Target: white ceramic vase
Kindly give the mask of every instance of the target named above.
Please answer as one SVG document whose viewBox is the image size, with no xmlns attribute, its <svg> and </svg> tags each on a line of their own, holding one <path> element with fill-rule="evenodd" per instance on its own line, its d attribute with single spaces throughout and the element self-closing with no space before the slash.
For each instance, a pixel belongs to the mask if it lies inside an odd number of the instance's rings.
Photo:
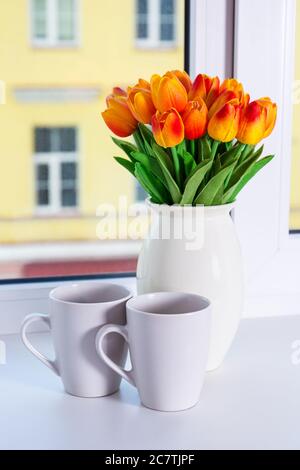
<svg viewBox="0 0 300 470">
<path fill-rule="evenodd" d="M 232 204 L 220 206 L 202 207 L 187 207 L 159 205 L 149 203 L 152 215 L 152 222 L 148 236 L 145 240 L 139 257 L 137 269 L 137 286 L 138 294 L 163 291 L 173 291 L 197 293 L 208 298 L 212 303 L 212 324 L 208 365 L 206 370 L 214 370 L 221 365 L 237 331 L 242 311 L 243 301 L 243 274 L 241 252 L 234 225 L 230 212 L 234 208 Z M 179 226 L 183 229 L 180 236 Z"/>
</svg>

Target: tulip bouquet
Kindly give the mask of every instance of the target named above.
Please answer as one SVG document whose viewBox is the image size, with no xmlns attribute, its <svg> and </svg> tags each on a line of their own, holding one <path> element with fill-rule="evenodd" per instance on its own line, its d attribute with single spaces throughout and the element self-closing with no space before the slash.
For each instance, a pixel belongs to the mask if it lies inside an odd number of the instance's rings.
<svg viewBox="0 0 300 470">
<path fill-rule="evenodd" d="M 121 139 L 113 138 L 114 143 L 123 150 L 128 158 L 114 157 L 118 162 L 137 178 L 154 203 L 163 204 L 198 205 L 219 205 L 233 202 L 241 190 L 255 174 L 274 158 L 274 154 L 261 158 L 264 146 L 255 147 L 260 141 L 270 135 L 275 125 L 277 110 L 276 104 L 266 97 L 250 102 L 249 94 L 245 93 L 242 84 L 234 79 L 226 79 L 221 84 L 218 77 L 213 78 L 200 73 L 193 82 L 187 73 L 176 70 L 167 73 L 163 76 L 153 75 L 150 82 L 140 79 L 138 83 L 126 91 L 120 88 L 114 88 L 112 94 L 107 97 L 107 108 L 102 114 L 104 121 L 113 133 L 122 138 L 132 135 L 136 144 Z"/>
</svg>

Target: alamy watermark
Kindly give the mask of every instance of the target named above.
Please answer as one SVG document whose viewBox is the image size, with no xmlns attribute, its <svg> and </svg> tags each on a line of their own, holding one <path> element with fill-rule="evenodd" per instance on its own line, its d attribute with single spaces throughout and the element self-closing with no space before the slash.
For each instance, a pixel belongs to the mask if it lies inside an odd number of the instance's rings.
<svg viewBox="0 0 300 470">
<path fill-rule="evenodd" d="M 6 364 L 6 346 L 5 342 L 0 340 L 0 366 Z"/>
<path fill-rule="evenodd" d="M 166 205 L 152 205 L 141 203 L 129 204 L 126 196 L 120 196 L 117 205 L 109 204 L 102 204 L 98 206 L 96 214 L 99 219 L 96 230 L 97 238 L 101 240 L 135 240 L 144 239 L 147 230 L 151 239 L 168 240 L 182 240 L 185 244 L 186 250 L 198 250 L 203 246 L 205 229 L 204 224 L 204 206 L 184 206 L 174 205 L 170 206 Z"/>
<path fill-rule="evenodd" d="M 300 340 L 294 340 L 291 346 L 292 351 L 291 356 L 291 361 L 293 365 L 300 365 Z"/>
</svg>

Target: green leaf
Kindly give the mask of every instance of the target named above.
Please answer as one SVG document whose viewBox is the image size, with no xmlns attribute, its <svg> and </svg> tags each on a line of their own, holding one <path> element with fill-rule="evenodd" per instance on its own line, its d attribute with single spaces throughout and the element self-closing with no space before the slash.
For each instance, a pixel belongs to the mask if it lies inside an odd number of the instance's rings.
<svg viewBox="0 0 300 470">
<path fill-rule="evenodd" d="M 146 167 L 150 166 L 149 165 L 149 157 L 145 154 L 144 153 L 135 151 L 136 152 L 132 152 L 132 154 L 131 154 L 134 160 L 141 163 Z"/>
<path fill-rule="evenodd" d="M 239 143 L 233 147 L 229 150 L 221 155 L 220 158 L 222 166 L 223 167 L 228 165 L 234 162 L 238 163 L 239 158 L 244 149 L 244 145 Z"/>
<path fill-rule="evenodd" d="M 185 170 L 185 174 L 186 178 L 189 177 L 190 173 L 197 167 L 197 165 L 192 155 L 188 152 L 184 150 L 183 150 L 182 154 L 180 154 L 183 161 Z"/>
<path fill-rule="evenodd" d="M 207 159 L 197 165 L 197 166 L 186 181 L 184 193 L 180 202 L 181 205 L 192 204 L 195 196 L 199 187 L 203 180 L 206 174 L 210 169 L 212 165 L 213 161 L 209 159 Z"/>
<path fill-rule="evenodd" d="M 156 157 L 161 159 L 164 163 L 168 170 L 173 177 L 174 173 L 174 169 L 171 157 L 170 156 L 164 149 L 154 142 L 152 144 L 152 148 L 154 152 Z"/>
<path fill-rule="evenodd" d="M 248 168 L 248 170 L 241 176 L 240 180 L 225 193 L 222 201 L 224 204 L 228 203 L 233 202 L 238 194 L 249 181 L 267 164 L 274 158 L 274 155 L 270 155 L 256 162 L 252 163 L 252 166 Z"/>
<path fill-rule="evenodd" d="M 134 176 L 135 176 L 135 164 L 131 161 L 128 160 L 121 157 L 114 157 L 115 160 L 121 165 L 125 168 Z"/>
<path fill-rule="evenodd" d="M 227 189 L 231 187 L 237 183 L 243 175 L 254 162 L 258 160 L 258 159 L 261 155 L 263 151 L 263 147 L 262 145 L 255 153 L 251 155 L 244 161 L 235 168 L 230 178 L 227 182 Z"/>
<path fill-rule="evenodd" d="M 179 204 L 182 197 L 180 190 L 177 184 L 174 180 L 172 176 L 166 163 L 166 159 L 164 153 L 160 152 L 156 152 L 156 155 L 162 171 L 164 175 L 166 182 L 167 185 L 172 198 L 172 200 L 175 204 Z"/>
<path fill-rule="evenodd" d="M 209 158 L 210 158 L 211 154 L 211 148 L 209 140 L 210 139 L 206 136 L 198 140 L 199 144 L 199 162 L 200 162 Z"/>
<path fill-rule="evenodd" d="M 235 163 L 232 164 L 224 168 L 217 174 L 212 178 L 209 181 L 198 196 L 195 201 L 196 204 L 212 205 L 214 200 L 223 184 L 230 173 Z"/>
<path fill-rule="evenodd" d="M 156 158 L 150 155 L 147 155 L 141 152 L 133 152 L 132 155 L 133 158 L 140 163 L 144 164 L 143 165 L 147 170 L 149 172 L 153 173 L 161 182 L 167 188 L 166 182 L 163 174 L 159 164 Z"/>
<path fill-rule="evenodd" d="M 214 205 L 221 205 L 222 203 L 222 202 L 224 191 L 225 184 L 223 183 L 220 187 L 212 203 Z"/>
<path fill-rule="evenodd" d="M 112 137 L 113 142 L 126 153 L 128 157 L 132 160 L 132 158 L 131 153 L 138 150 L 136 146 L 129 142 Z"/>
<path fill-rule="evenodd" d="M 135 175 L 139 181 L 146 191 L 150 194 L 153 201 L 162 204 L 165 202 L 165 193 L 161 191 L 163 187 L 162 185 L 158 184 L 158 181 L 154 179 L 147 171 L 139 161 L 135 166 Z"/>
<path fill-rule="evenodd" d="M 144 141 L 148 143 L 150 146 L 153 139 L 153 135 L 152 132 L 149 127 L 142 123 L 139 123 L 138 127 L 141 135 Z"/>
<path fill-rule="evenodd" d="M 254 153 L 255 149 L 255 145 L 246 144 L 244 149 L 240 157 L 240 163 L 244 161 L 247 158 Z"/>
<path fill-rule="evenodd" d="M 145 148 L 144 141 L 139 131 L 139 129 L 137 129 L 133 134 L 134 139 L 137 147 L 138 151 L 143 152 L 145 152 Z"/>
<path fill-rule="evenodd" d="M 177 145 L 177 153 L 181 156 L 183 156 L 183 152 L 186 151 L 186 143 L 184 139 L 180 144 Z"/>
</svg>

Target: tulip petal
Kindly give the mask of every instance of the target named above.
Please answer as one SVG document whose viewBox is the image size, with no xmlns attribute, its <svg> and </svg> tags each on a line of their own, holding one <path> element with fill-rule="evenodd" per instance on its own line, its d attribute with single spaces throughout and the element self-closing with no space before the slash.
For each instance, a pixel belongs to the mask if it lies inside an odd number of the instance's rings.
<svg viewBox="0 0 300 470">
<path fill-rule="evenodd" d="M 173 108 L 180 112 L 184 109 L 187 103 L 187 93 L 184 87 L 180 81 L 175 77 L 169 77 L 165 76 L 161 79 L 158 90 L 157 103 L 157 108 L 160 112 L 164 112 L 169 110 Z"/>
<path fill-rule="evenodd" d="M 234 91 L 230 90 L 224 90 L 218 97 L 214 102 L 211 107 L 210 107 L 208 116 L 210 118 L 216 113 L 223 108 L 223 106 L 227 103 L 231 102 L 232 100 L 236 100 L 237 105 L 238 104 L 237 95 Z"/>
<path fill-rule="evenodd" d="M 152 75 L 150 83 L 152 100 L 157 110 L 158 108 L 158 91 L 161 79 L 161 76 L 157 74 L 153 74 L 155 75 Z"/>
<path fill-rule="evenodd" d="M 136 129 L 136 125 L 132 125 L 131 123 L 126 121 L 112 109 L 108 109 L 103 112 L 102 111 L 102 116 L 106 124 L 113 133 L 120 137 L 127 137 L 132 134 L 135 130 Z"/>
<path fill-rule="evenodd" d="M 172 112 L 168 113 L 162 132 L 166 146 L 168 147 L 172 147 L 181 143 L 184 138 L 184 126 L 181 118 L 178 112 L 174 109 Z"/>
<path fill-rule="evenodd" d="M 150 94 L 139 92 L 137 92 L 134 97 L 134 105 L 133 107 L 136 113 L 135 117 L 136 117 L 138 121 L 148 125 L 151 121 L 152 116 L 155 112 L 155 110 Z"/>
</svg>

